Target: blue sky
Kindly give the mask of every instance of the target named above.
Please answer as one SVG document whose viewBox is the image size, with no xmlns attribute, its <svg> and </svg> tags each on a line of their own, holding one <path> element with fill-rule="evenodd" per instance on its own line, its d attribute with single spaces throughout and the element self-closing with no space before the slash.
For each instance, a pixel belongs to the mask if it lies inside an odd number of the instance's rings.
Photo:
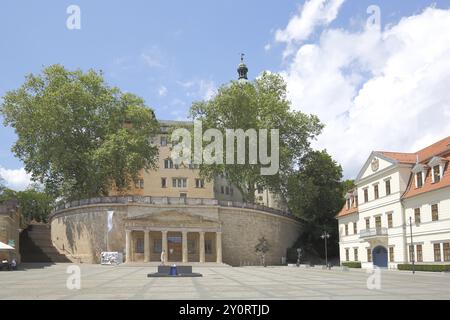
<svg viewBox="0 0 450 320">
<path fill-rule="evenodd" d="M 1 1 L 0 6 L 0 34 L 1 38 L 0 63 L 0 95 L 21 85 L 26 74 L 39 72 L 43 66 L 60 63 L 69 68 L 94 69 L 103 71 L 108 83 L 143 97 L 161 119 L 184 119 L 192 102 L 210 96 L 217 86 L 237 77 L 236 69 L 240 52 L 244 52 L 250 70 L 249 75 L 252 79 L 262 71 L 287 72 L 292 69 L 293 58 L 282 58 L 287 44 L 275 40 L 276 31 L 284 29 L 292 18 L 301 12 L 303 1 L 151 1 L 71 1 Z M 437 1 L 433 2 L 420 0 L 396 1 L 375 1 L 347 0 L 340 6 L 338 16 L 325 25 L 316 25 L 307 39 L 296 43 L 298 51 L 303 44 L 318 44 L 325 29 L 356 32 L 367 18 L 366 8 L 375 3 L 381 8 L 383 29 L 399 22 L 402 17 L 419 14 L 434 3 L 435 8 L 449 9 L 450 1 Z M 11 170 L 23 168 L 23 164 L 11 154 L 10 149 L 16 138 L 12 129 L 0 127 L 0 168 Z M 81 10 L 81 30 L 66 29 L 67 7 L 72 4 L 78 5 Z M 355 168 L 347 170 L 347 176 L 355 175 Z M 364 83 L 360 81 L 357 87 L 361 88 Z M 329 148 L 326 144 L 318 146 Z M 307 107 L 308 112 L 315 112 Z"/>
</svg>

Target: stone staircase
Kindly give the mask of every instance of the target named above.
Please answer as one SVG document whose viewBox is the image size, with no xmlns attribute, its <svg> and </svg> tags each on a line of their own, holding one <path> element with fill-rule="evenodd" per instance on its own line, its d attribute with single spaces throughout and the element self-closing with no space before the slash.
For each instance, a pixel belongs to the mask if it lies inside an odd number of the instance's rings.
<svg viewBox="0 0 450 320">
<path fill-rule="evenodd" d="M 59 253 L 57 249 L 53 245 L 51 238 L 51 234 L 50 225 L 46 224 L 30 224 L 26 229 L 21 232 L 20 237 L 20 247 L 21 261 L 25 263 L 33 262 L 34 263 L 40 262 L 41 263 L 52 263 L 71 262 L 65 255 Z"/>
</svg>

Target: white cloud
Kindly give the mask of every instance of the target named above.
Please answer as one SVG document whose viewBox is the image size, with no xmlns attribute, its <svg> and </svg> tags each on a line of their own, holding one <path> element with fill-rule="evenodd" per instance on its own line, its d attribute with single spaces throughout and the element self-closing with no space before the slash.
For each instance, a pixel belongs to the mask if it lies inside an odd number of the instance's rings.
<svg viewBox="0 0 450 320">
<path fill-rule="evenodd" d="M 212 98 L 216 92 L 217 89 L 215 84 L 213 81 L 207 80 L 200 80 L 199 83 L 199 88 L 198 95 L 204 100 L 208 100 Z"/>
<path fill-rule="evenodd" d="M 156 46 L 152 46 L 152 47 L 148 49 L 141 53 L 140 57 L 147 66 L 151 68 L 163 68 L 164 66 L 163 59 L 163 55 L 160 49 Z"/>
<path fill-rule="evenodd" d="M 190 97 L 195 99 L 208 100 L 213 96 L 214 96 L 217 90 L 217 87 L 213 80 L 196 79 L 193 80 L 185 81 L 177 81 L 178 84 L 183 87 L 186 91 L 186 96 Z"/>
<path fill-rule="evenodd" d="M 268 43 L 264 46 L 264 50 L 267 51 L 269 51 L 271 49 L 271 45 L 272 44 Z"/>
<path fill-rule="evenodd" d="M 158 90 L 158 94 L 163 97 L 166 96 L 168 91 L 166 87 L 165 86 L 161 86 Z"/>
<path fill-rule="evenodd" d="M 31 181 L 31 174 L 26 173 L 25 169 L 24 168 L 16 169 L 8 169 L 1 167 L 0 168 L 0 177 L 3 178 L 7 187 L 17 191 L 21 191 L 24 190 L 30 185 Z"/>
<path fill-rule="evenodd" d="M 326 26 L 336 19 L 339 10 L 344 1 L 345 0 L 310 0 L 305 2 L 303 6 L 299 6 L 298 14 L 292 17 L 285 29 L 276 31 L 275 36 L 275 40 L 278 42 L 283 42 L 288 44 L 283 54 L 285 58 L 294 52 L 293 44 L 307 40 L 314 31 L 317 26 Z"/>
<path fill-rule="evenodd" d="M 448 87 L 450 80 L 450 33 L 445 31 L 450 29 L 450 10 L 429 8 L 420 14 L 405 18 L 381 32 L 373 30 L 362 30 L 358 32 L 330 29 L 323 32 L 318 43 L 303 45 L 295 49 L 295 55 L 290 62 L 288 68 L 282 72 L 288 84 L 289 95 L 294 107 L 308 113 L 317 114 L 326 125 L 323 133 L 315 144 L 316 148 L 325 148 L 343 165 L 345 177 L 354 177 L 372 150 L 384 150 L 410 152 L 415 151 L 449 135 L 450 131 L 450 91 Z"/>
</svg>

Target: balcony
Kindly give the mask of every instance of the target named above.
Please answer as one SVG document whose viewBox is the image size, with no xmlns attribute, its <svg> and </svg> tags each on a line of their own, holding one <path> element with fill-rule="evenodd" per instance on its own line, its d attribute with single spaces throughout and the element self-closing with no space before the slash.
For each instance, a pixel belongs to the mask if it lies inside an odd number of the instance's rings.
<svg viewBox="0 0 450 320">
<path fill-rule="evenodd" d="M 368 229 L 362 230 L 360 232 L 360 238 L 365 238 L 365 239 L 369 238 L 380 237 L 386 237 L 388 234 L 388 229 L 386 228 L 372 228 Z"/>
</svg>

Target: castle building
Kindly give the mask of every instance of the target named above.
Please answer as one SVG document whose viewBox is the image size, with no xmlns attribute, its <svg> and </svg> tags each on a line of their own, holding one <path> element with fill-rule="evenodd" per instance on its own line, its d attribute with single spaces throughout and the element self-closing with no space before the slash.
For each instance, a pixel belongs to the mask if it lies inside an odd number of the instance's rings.
<svg viewBox="0 0 450 320">
<path fill-rule="evenodd" d="M 346 195 L 346 203 L 338 215 L 340 242 L 339 241 L 341 262 L 352 261 L 361 261 L 362 267 L 369 268 L 373 266 L 395 268 L 400 264 L 410 263 L 423 264 L 450 264 L 450 136 L 419 151 L 412 153 L 373 151 L 355 179 L 356 188 Z"/>
<path fill-rule="evenodd" d="M 160 132 L 153 141 L 159 148 L 158 168 L 147 172 L 143 171 L 127 195 L 113 192 L 107 197 L 74 201 L 60 206 L 51 217 L 51 230 L 53 243 L 58 250 L 72 260 L 78 262 L 98 262 L 102 251 L 116 251 L 125 253 L 126 262 L 159 262 L 164 249 L 166 262 L 199 263 L 212 262 L 234 265 L 259 264 L 259 259 L 255 252 L 255 247 L 263 236 L 268 241 L 270 249 L 266 256 L 267 264 L 281 264 L 287 249 L 297 240 L 300 230 L 300 222 L 284 210 L 277 196 L 259 188 L 255 192 L 257 204 L 244 203 L 240 191 L 226 180 L 226 176 L 221 175 L 209 182 L 200 178 L 198 165 L 175 165 L 170 157 L 170 139 L 168 134 L 171 128 L 191 126 L 192 122 L 170 121 L 160 121 Z M 239 81 L 247 81 L 247 67 L 242 60 L 238 67 Z"/>
</svg>

